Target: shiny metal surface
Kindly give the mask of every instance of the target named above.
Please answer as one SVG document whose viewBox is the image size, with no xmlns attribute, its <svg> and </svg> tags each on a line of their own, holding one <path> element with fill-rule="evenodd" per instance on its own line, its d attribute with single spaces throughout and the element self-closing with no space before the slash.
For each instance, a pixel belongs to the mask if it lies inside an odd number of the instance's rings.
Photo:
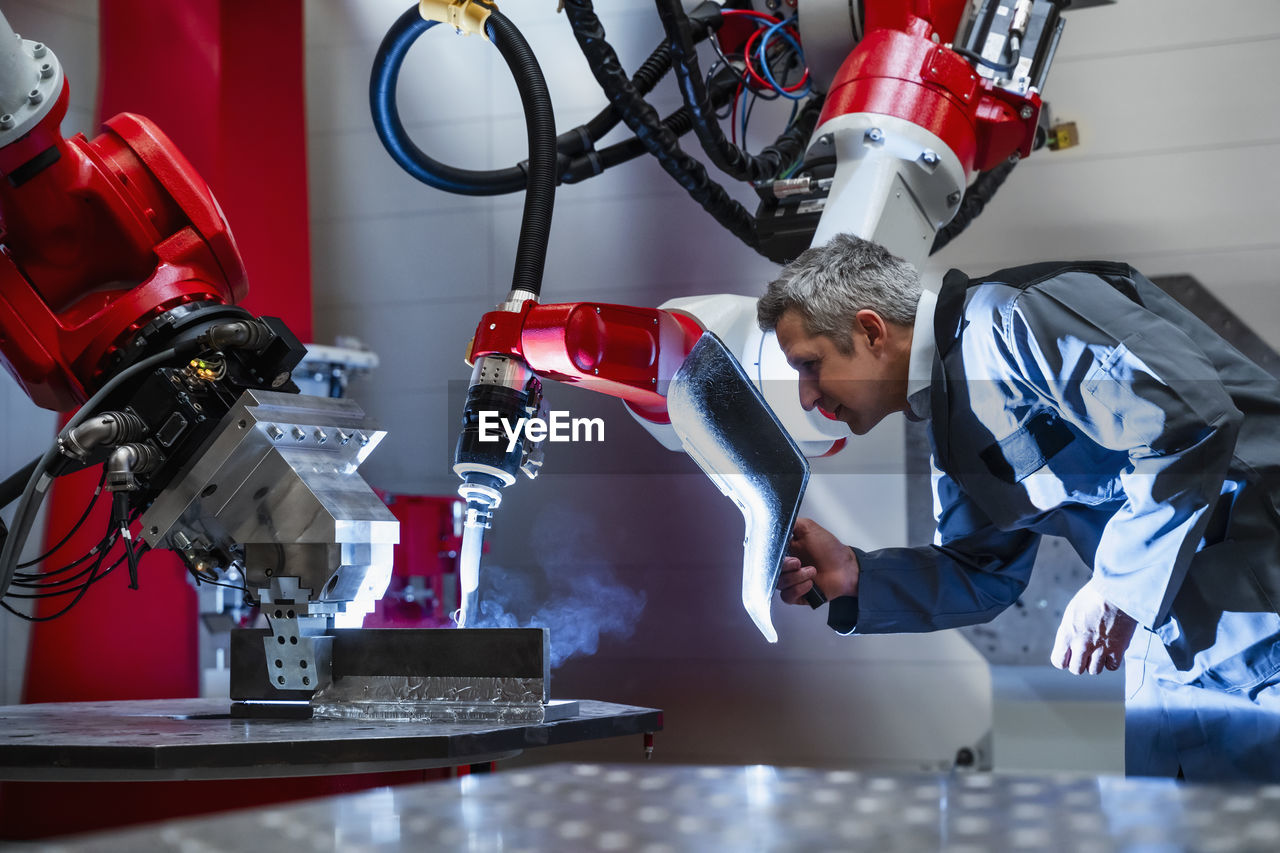
<svg viewBox="0 0 1280 853">
<path fill-rule="evenodd" d="M 542 723 L 455 722 L 352 720 L 260 720 L 230 719 L 225 698 L 135 701 L 39 704 L 0 707 L 0 779 L 50 781 L 171 780 L 300 776 L 427 768 L 484 762 L 512 756 L 528 748 L 656 731 L 662 728 L 661 712 L 654 709 L 585 700 L 576 701 L 576 716 Z M 574 704 L 561 702 L 548 709 L 549 717 L 574 711 Z"/>
<path fill-rule="evenodd" d="M 1280 848 L 1280 786 L 1241 788 L 1181 786 L 1171 781 L 1079 776 L 1011 777 L 992 775 L 896 776 L 762 766 L 738 767 L 556 765 L 533 769 L 506 771 L 420 786 L 383 789 L 339 798 L 95 836 L 49 847 L 56 851 L 220 850 L 296 850 L 639 851 L 839 851 L 989 853 L 1026 850 L 1089 853 L 1116 851 L 1273 851 Z"/>
<path fill-rule="evenodd" d="M 745 524 L 742 590 L 742 604 L 768 642 L 778 641 L 769 613 L 781 565 L 809 475 L 808 463 L 732 354 L 712 332 L 702 335 L 673 378 L 666 398 L 670 421 L 687 453 L 726 496 L 730 497 L 741 510 Z"/>
<path fill-rule="evenodd" d="M 449 722 L 543 722 L 543 683 L 542 679 L 482 677 L 352 676 L 330 684 L 312 698 L 313 715 L 320 718 L 355 719 L 414 720 Z"/>
<path fill-rule="evenodd" d="M 306 597 L 297 598 L 286 628 L 292 637 L 299 627 L 292 622 L 310 615 L 334 619 L 342 627 L 357 626 L 383 592 L 390 577 L 393 547 L 399 536 L 398 521 L 356 471 L 384 436 L 353 401 L 252 390 L 246 391 L 225 418 L 207 448 L 144 513 L 142 533 L 148 544 L 194 553 L 217 555 L 224 568 L 230 559 L 242 560 L 249 591 L 256 597 L 282 578 L 293 578 Z"/>
</svg>

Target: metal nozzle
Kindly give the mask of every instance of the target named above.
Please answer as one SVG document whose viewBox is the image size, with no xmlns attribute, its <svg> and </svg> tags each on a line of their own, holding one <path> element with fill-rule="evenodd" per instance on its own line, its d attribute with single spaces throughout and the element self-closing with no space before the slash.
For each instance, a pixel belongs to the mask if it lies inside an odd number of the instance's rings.
<svg viewBox="0 0 1280 853">
<path fill-rule="evenodd" d="M 459 495 L 467 501 L 464 519 L 464 524 L 483 527 L 490 530 L 493 512 L 501 504 L 501 494 L 496 488 L 473 482 L 468 481 L 461 484 L 458 489 Z"/>
</svg>

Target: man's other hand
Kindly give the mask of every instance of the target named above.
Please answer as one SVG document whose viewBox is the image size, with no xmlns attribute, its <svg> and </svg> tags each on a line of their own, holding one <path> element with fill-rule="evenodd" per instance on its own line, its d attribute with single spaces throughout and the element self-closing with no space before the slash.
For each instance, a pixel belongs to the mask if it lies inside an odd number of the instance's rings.
<svg viewBox="0 0 1280 853">
<path fill-rule="evenodd" d="M 853 550 L 840 542 L 829 532 L 811 519 L 799 518 L 793 527 L 788 556 L 784 558 L 778 584 L 782 600 L 788 604 L 806 604 L 804 596 L 815 584 L 829 599 L 857 594 L 859 569 Z"/>
<path fill-rule="evenodd" d="M 1069 602 L 1058 630 L 1051 658 L 1052 665 L 1075 674 L 1099 674 L 1103 669 L 1114 670 L 1118 669 L 1136 628 L 1136 621 L 1104 599 L 1086 583 Z"/>
</svg>

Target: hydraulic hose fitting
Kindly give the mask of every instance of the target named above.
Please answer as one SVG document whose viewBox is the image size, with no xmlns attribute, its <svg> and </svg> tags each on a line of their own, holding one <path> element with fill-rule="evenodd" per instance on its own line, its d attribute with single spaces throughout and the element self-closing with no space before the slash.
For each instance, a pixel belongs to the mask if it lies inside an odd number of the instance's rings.
<svg viewBox="0 0 1280 853">
<path fill-rule="evenodd" d="M 112 492 L 133 491 L 138 489 L 137 476 L 151 472 L 159 468 L 165 461 L 165 457 L 155 448 L 148 444 L 138 443 L 123 444 L 114 450 L 106 463 L 107 485 Z"/>
<path fill-rule="evenodd" d="M 496 4 L 479 0 L 420 0 L 418 10 L 423 20 L 448 24 L 454 27 L 459 34 L 485 36 L 485 26 L 491 14 L 496 8 Z"/>
<path fill-rule="evenodd" d="M 210 349 L 219 350 L 233 348 L 254 351 L 261 349 L 274 340 L 275 335 L 264 323 L 256 319 L 246 319 L 214 324 L 198 340 Z"/>
<path fill-rule="evenodd" d="M 106 445 L 115 445 L 140 439 L 147 434 L 147 425 L 139 416 L 130 412 L 107 412 L 88 419 L 58 439 L 59 451 L 64 455 L 82 462 L 86 460 L 94 449 Z"/>
</svg>

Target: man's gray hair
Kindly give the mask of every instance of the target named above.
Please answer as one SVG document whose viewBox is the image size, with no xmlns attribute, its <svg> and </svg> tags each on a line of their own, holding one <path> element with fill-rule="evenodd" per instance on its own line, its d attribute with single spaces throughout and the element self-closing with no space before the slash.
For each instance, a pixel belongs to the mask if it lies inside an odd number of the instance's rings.
<svg viewBox="0 0 1280 853">
<path fill-rule="evenodd" d="M 792 307 L 799 312 L 808 334 L 828 336 L 841 352 L 850 352 L 850 335 L 859 310 L 872 309 L 888 321 L 901 325 L 913 324 L 922 288 L 918 272 L 911 264 L 893 255 L 881 246 L 850 234 L 839 234 L 825 245 L 808 249 L 783 268 L 778 278 L 770 283 L 765 294 L 758 301 L 757 316 L 760 327 L 766 331 L 774 330 L 782 315 Z"/>
</svg>

